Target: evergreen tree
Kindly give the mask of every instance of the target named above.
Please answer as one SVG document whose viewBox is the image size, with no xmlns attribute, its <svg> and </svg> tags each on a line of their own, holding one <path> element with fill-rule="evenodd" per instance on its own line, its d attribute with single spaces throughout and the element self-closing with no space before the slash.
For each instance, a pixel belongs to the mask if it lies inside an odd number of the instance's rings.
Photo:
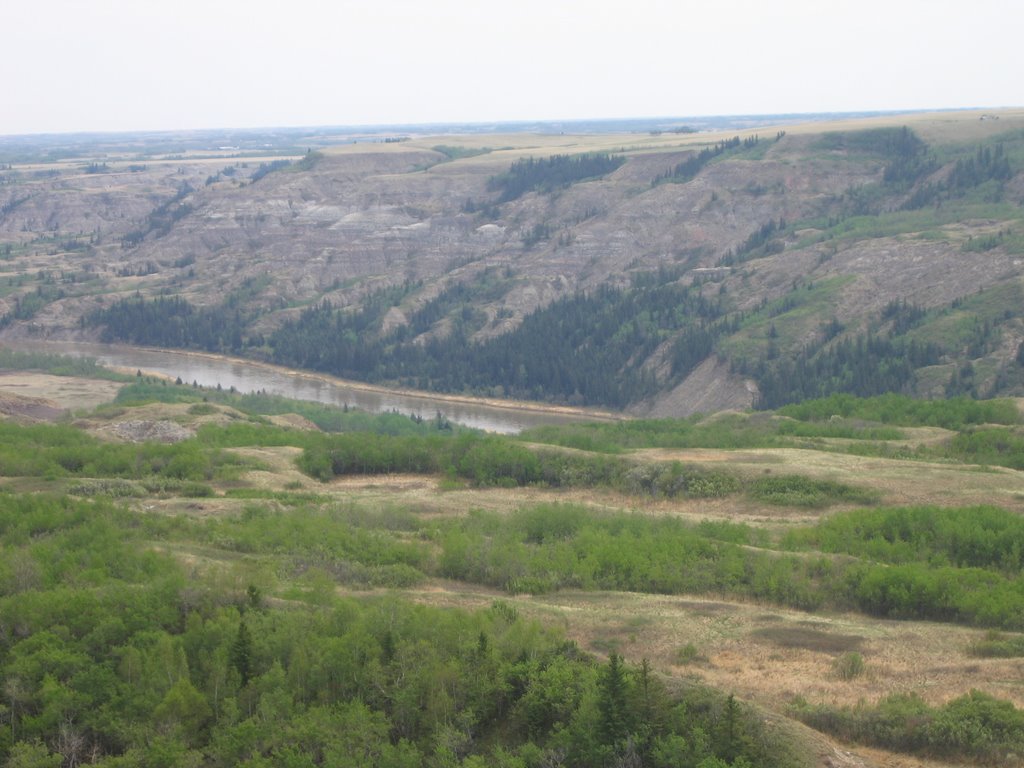
<svg viewBox="0 0 1024 768">
<path fill-rule="evenodd" d="M 598 681 L 599 738 L 604 745 L 616 745 L 623 741 L 630 732 L 630 721 L 628 705 L 629 682 L 621 657 L 613 651 L 610 655 L 608 664 L 602 671 Z"/>
<path fill-rule="evenodd" d="M 743 751 L 743 739 L 741 731 L 741 727 L 739 706 L 733 694 L 730 694 L 726 700 L 723 711 L 718 723 L 718 729 L 715 747 L 715 753 L 729 761 L 735 760 Z"/>
<path fill-rule="evenodd" d="M 237 635 L 231 647 L 229 660 L 230 666 L 238 672 L 240 677 L 242 686 L 246 685 L 251 678 L 253 669 L 252 658 L 253 652 L 251 635 L 244 620 L 239 623 Z"/>
</svg>

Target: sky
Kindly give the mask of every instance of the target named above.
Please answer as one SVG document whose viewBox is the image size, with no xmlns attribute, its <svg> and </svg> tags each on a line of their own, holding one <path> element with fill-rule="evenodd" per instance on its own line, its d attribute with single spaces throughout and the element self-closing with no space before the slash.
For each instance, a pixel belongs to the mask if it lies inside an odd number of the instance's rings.
<svg viewBox="0 0 1024 768">
<path fill-rule="evenodd" d="M 0 62 L 4 85 L 0 105 L 0 135 L 55 132 L 429 123 L 835 112 L 1024 106 L 1024 65 L 1019 55 L 1024 9 L 1021 0 L 639 0 L 385 0 L 277 0 L 2 0 Z"/>
</svg>

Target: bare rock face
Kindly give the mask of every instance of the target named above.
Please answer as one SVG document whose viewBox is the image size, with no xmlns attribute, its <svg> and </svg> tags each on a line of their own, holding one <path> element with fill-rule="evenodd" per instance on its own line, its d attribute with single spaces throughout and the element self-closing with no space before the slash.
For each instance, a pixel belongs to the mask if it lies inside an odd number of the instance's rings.
<svg viewBox="0 0 1024 768">
<path fill-rule="evenodd" d="M 327 154 L 300 172 L 287 169 L 238 186 L 201 186 L 181 200 L 190 210 L 166 232 L 150 232 L 137 247 L 99 249 L 94 267 L 109 274 L 156 269 L 156 273 L 124 280 L 124 290 L 154 288 L 171 278 L 188 299 L 198 304 L 219 302 L 226 292 L 248 280 L 272 278 L 257 300 L 267 309 L 310 302 L 327 295 L 338 307 L 358 303 L 368 290 L 405 281 L 465 280 L 489 266 L 514 270 L 519 285 L 500 303 L 515 321 L 564 292 L 624 281 L 629 272 L 686 262 L 693 267 L 709 267 L 766 221 L 810 215 L 820 199 L 876 176 L 879 169 L 815 159 L 796 165 L 788 158 L 799 150 L 772 147 L 761 162 L 715 164 L 691 183 L 651 185 L 653 180 L 689 153 L 670 151 L 635 156 L 606 178 L 573 185 L 552 195 L 532 193 L 502 205 L 498 219 L 487 221 L 467 209 L 494 199 L 486 181 L 523 153 L 498 153 L 448 163 L 439 152 L 405 145 L 390 150 Z M 549 235 L 530 242 L 530 231 L 541 222 Z M 137 223 L 139 212 L 125 205 L 125 218 Z M 92 197 L 80 193 L 78 207 L 93 205 Z M 165 197 L 173 178 L 161 177 Z"/>
<path fill-rule="evenodd" d="M 87 173 L 80 168 L 38 167 L 18 173 L 9 185 L 0 186 L 0 238 L 30 243 L 43 233 L 53 236 L 56 242 L 34 244 L 29 250 L 43 254 L 61 250 L 61 239 L 75 239 L 92 246 L 119 245 L 121 238 L 140 224 L 157 206 L 176 195 L 184 188 L 200 188 L 210 166 L 194 163 L 164 163 L 135 166 L 139 171 L 121 167 L 97 173 Z"/>
<path fill-rule="evenodd" d="M 756 384 L 751 380 L 736 376 L 730 372 L 728 364 L 720 362 L 713 356 L 702 363 L 676 387 L 658 396 L 652 401 L 640 404 L 630 409 L 634 414 L 651 418 L 674 417 L 686 417 L 698 413 L 709 414 L 727 410 L 744 410 L 753 406 L 758 395 Z"/>
<path fill-rule="evenodd" d="M 357 305 L 370 290 L 407 281 L 421 281 L 428 298 L 439 281 L 470 279 L 489 267 L 513 270 L 517 284 L 494 305 L 503 315 L 502 330 L 564 293 L 627 280 L 628 273 L 683 262 L 694 268 L 709 267 L 766 221 L 811 214 L 821 199 L 876 177 L 879 167 L 845 164 L 829 158 L 792 160 L 802 152 L 798 141 L 789 147 L 771 147 L 761 161 L 714 164 L 690 183 L 652 185 L 652 181 L 694 151 L 666 150 L 635 155 L 609 177 L 571 186 L 552 194 L 531 193 L 501 206 L 497 219 L 489 220 L 468 211 L 495 199 L 487 180 L 527 153 L 521 150 L 496 152 L 450 162 L 440 152 L 411 144 L 326 154 L 300 170 L 284 169 L 248 182 L 255 168 L 238 169 L 229 181 L 203 182 L 218 167 L 208 162 L 162 163 L 134 172 L 46 176 L 28 181 L 16 191 L 0 190 L 0 204 L 19 203 L 0 219 L 0 235 L 53 229 L 75 235 L 86 250 L 65 255 L 69 266 L 87 270 L 123 293 L 172 289 L 198 305 L 219 303 L 229 291 L 256 280 L 266 284 L 252 303 L 270 314 L 259 321 L 263 331 L 289 315 L 288 306 L 305 305 L 326 296 L 338 307 Z M 55 312 L 36 321 L 43 334 L 73 336 L 76 319 L 106 302 L 103 296 L 88 296 L 66 313 Z M 541 223 L 548 235 L 531 241 L 530 231 Z M 124 247 L 124 237 L 142 232 L 141 241 Z M 35 251 L 42 264 L 47 254 Z"/>
</svg>

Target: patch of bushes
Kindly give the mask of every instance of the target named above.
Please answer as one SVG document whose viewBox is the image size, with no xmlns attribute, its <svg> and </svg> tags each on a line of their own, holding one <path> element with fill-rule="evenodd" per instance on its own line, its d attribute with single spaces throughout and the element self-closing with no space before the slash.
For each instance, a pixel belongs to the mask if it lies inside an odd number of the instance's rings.
<svg viewBox="0 0 1024 768">
<path fill-rule="evenodd" d="M 478 511 L 447 526 L 440 534 L 441 554 L 438 563 L 439 575 L 497 587 L 514 592 L 544 593 L 560 589 L 607 589 L 669 594 L 716 592 L 764 599 L 803 608 L 820 607 L 828 592 L 814 585 L 815 571 L 822 565 L 809 558 L 780 557 L 702 535 L 700 531 L 675 518 L 603 513 L 584 507 L 547 504 L 520 510 L 508 516 Z"/>
<path fill-rule="evenodd" d="M 758 478 L 748 485 L 748 492 L 753 499 L 774 505 L 819 508 L 840 503 L 849 503 L 870 505 L 878 502 L 881 496 L 874 490 L 856 487 L 834 481 L 814 479 L 798 475 L 784 475 Z"/>
<path fill-rule="evenodd" d="M 892 564 L 926 563 L 933 566 L 952 565 L 964 568 L 971 567 L 992 570 L 1014 576 L 1024 569 L 1024 520 L 1019 515 L 997 507 L 950 508 L 922 506 L 861 510 L 833 515 L 814 526 L 789 533 L 781 543 L 786 548 L 813 548 L 832 553 L 842 553 Z"/>
<path fill-rule="evenodd" d="M 624 479 L 624 487 L 628 492 L 660 497 L 716 498 L 732 494 L 740 490 L 740 482 L 735 476 L 721 472 L 710 471 L 676 462 L 657 464 L 638 464 L 628 471 Z"/>
<path fill-rule="evenodd" d="M 1024 627 L 1024 581 L 983 568 L 942 566 L 930 561 L 897 565 L 824 557 L 791 556 L 750 548 L 751 540 L 739 526 L 726 530 L 687 525 L 674 518 L 600 513 L 592 509 L 560 505 L 544 505 L 503 516 L 479 511 L 444 526 L 435 537 L 442 549 L 434 574 L 519 592 L 547 592 L 560 589 L 609 589 L 672 594 L 705 594 L 710 592 L 764 600 L 803 609 L 830 608 L 861 611 L 877 616 L 936 620 L 1019 629 Z M 795 632 L 771 626 L 760 633 L 772 642 L 796 644 L 834 653 L 856 651 L 860 639 L 801 628 Z"/>
<path fill-rule="evenodd" d="M 825 704 L 811 705 L 799 699 L 789 708 L 792 715 L 812 727 L 846 741 L 871 745 L 898 752 L 906 752 L 939 757 L 948 760 L 953 757 L 986 764 L 1007 764 L 1008 755 L 1021 754 L 1024 749 L 1024 712 L 1011 703 L 978 691 L 972 691 L 939 707 L 931 707 L 915 694 L 894 694 L 874 705 L 860 704 L 850 707 L 839 707 Z"/>
<path fill-rule="evenodd" d="M 865 672 L 865 663 L 863 657 L 859 652 L 853 651 L 849 651 L 838 657 L 833 663 L 832 668 L 834 673 L 842 680 L 847 681 L 860 677 Z"/>
<path fill-rule="evenodd" d="M 965 397 L 957 397 L 940 400 L 922 400 L 891 393 L 873 397 L 863 398 L 848 394 L 835 394 L 827 397 L 784 406 L 778 409 L 777 413 L 800 421 L 811 422 L 824 422 L 836 416 L 899 426 L 935 426 L 958 431 L 968 425 L 992 424 L 1013 425 L 1021 423 L 1021 415 L 1014 401 L 1009 399 L 977 400 Z"/>
<path fill-rule="evenodd" d="M 844 421 L 808 422 L 790 421 L 786 420 L 778 423 L 778 434 L 788 436 L 810 438 L 834 438 L 869 441 L 880 441 L 899 440 L 905 437 L 902 431 L 893 427 L 879 427 L 857 426 Z"/>
<path fill-rule="evenodd" d="M 969 655 L 982 658 L 1017 658 L 1024 657 L 1024 636 L 1017 635 L 1009 636 L 994 630 L 989 630 L 982 639 L 971 644 L 966 650 Z"/>
<path fill-rule="evenodd" d="M 8 476 L 118 478 L 140 480 L 156 477 L 172 480 L 201 482 L 227 476 L 245 463 L 241 458 L 190 440 L 168 445 L 155 443 L 123 444 L 103 442 L 69 425 L 42 424 L 22 426 L 8 422 L 0 422 L 0 474 Z"/>
<path fill-rule="evenodd" d="M 161 477 L 143 480 L 141 484 L 147 493 L 166 496 L 179 496 L 189 498 L 208 498 L 216 495 L 214 489 L 207 484 L 188 480 Z"/>
<path fill-rule="evenodd" d="M 980 428 L 959 433 L 949 442 L 948 453 L 964 462 L 1003 466 L 1019 470 L 1024 468 L 1024 435 L 1014 429 L 994 427 L 990 428 Z"/>
<path fill-rule="evenodd" d="M 160 382 L 132 377 L 133 383 L 121 389 L 114 401 L 119 405 L 140 405 L 153 402 L 174 403 L 194 403 L 187 411 L 192 415 L 209 415 L 218 411 L 215 404 L 228 406 L 252 417 L 288 414 L 296 414 L 307 419 L 325 432 L 368 432 L 387 435 L 448 434 L 474 430 L 452 423 L 438 413 L 437 418 L 425 419 L 415 415 L 404 415 L 394 411 L 375 414 L 346 406 L 340 407 L 311 401 L 295 400 L 265 393 L 242 394 L 234 391 Z M 293 434 L 303 432 L 296 429 Z"/>
<path fill-rule="evenodd" d="M 694 643 L 690 642 L 679 648 L 676 654 L 675 662 L 680 665 L 685 666 L 700 663 L 706 661 L 706 657 L 698 648 Z"/>
<path fill-rule="evenodd" d="M 75 357 L 49 353 L 20 351 L 3 348 L 0 352 L 0 370 L 36 370 L 59 376 L 77 376 L 115 381 L 129 381 L 133 379 L 125 374 L 114 372 L 99 365 L 95 359 L 86 357 Z"/>
<path fill-rule="evenodd" d="M 297 488 L 287 488 L 283 491 L 276 491 L 258 488 L 234 488 L 226 490 L 224 495 L 229 498 L 253 500 L 272 500 L 285 506 L 294 507 L 312 504 L 320 504 L 328 502 L 331 497 L 320 494 L 301 492 L 301 482 Z"/>
<path fill-rule="evenodd" d="M 146 495 L 146 490 L 141 484 L 131 481 L 113 478 L 106 478 L 86 481 L 74 484 L 69 487 L 67 492 L 72 495 L 79 496 L 107 496 L 113 498 L 125 498 L 142 497 Z"/>
<path fill-rule="evenodd" d="M 520 435 L 521 439 L 604 453 L 619 453 L 625 450 L 640 448 L 703 448 L 736 449 L 780 446 L 788 443 L 776 436 L 777 426 L 768 419 L 760 416 L 726 415 L 706 420 L 699 416 L 686 419 L 634 419 L 613 423 L 589 423 L 541 426 L 527 430 Z"/>
</svg>

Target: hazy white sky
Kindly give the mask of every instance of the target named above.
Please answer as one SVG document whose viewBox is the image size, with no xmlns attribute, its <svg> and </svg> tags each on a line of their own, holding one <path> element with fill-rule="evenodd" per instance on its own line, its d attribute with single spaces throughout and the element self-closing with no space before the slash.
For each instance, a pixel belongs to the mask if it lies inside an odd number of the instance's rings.
<svg viewBox="0 0 1024 768">
<path fill-rule="evenodd" d="M 324 125 L 845 111 L 1024 105 L 1024 65 L 1020 56 L 1024 3 L 1019 0 L 801 0 L 517 0 L 513 2 L 484 0 L 289 0 L 285 3 L 255 0 L 0 0 L 0 68 L 5 76 L 0 108 L 0 134 L 71 131 Z"/>
</svg>

